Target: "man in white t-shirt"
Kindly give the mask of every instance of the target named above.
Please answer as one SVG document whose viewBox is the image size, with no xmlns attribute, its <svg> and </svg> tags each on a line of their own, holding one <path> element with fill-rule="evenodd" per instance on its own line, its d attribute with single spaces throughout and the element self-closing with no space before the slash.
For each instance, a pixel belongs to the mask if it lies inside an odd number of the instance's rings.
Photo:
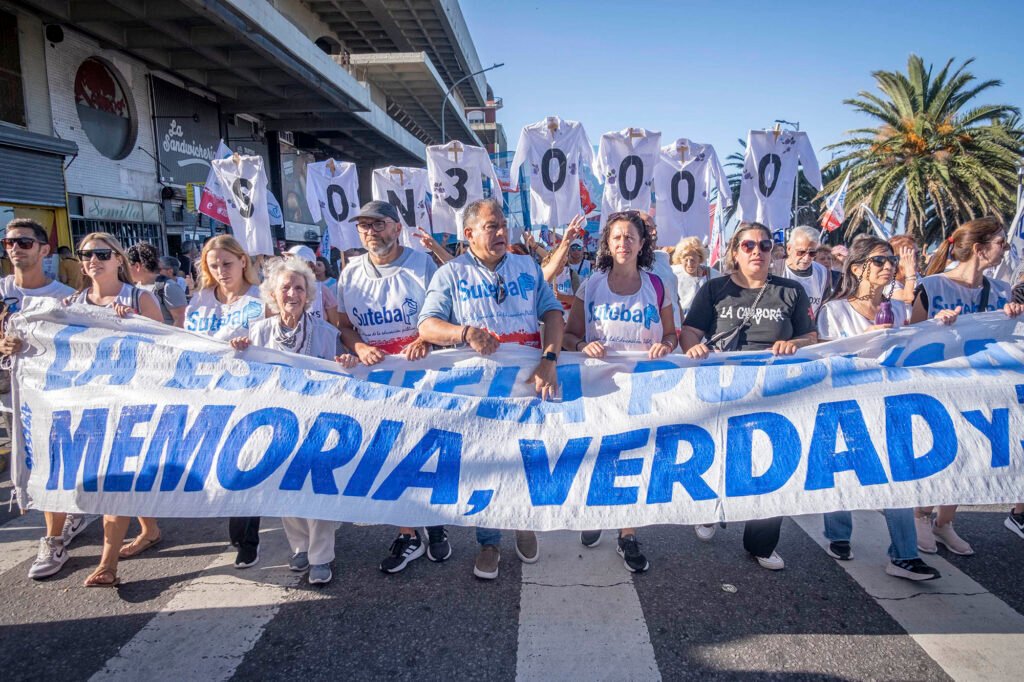
<svg viewBox="0 0 1024 682">
<path fill-rule="evenodd" d="M 403 355 L 407 361 L 420 360 L 430 352 L 430 345 L 419 336 L 417 325 L 429 282 L 437 268 L 429 255 L 401 245 L 403 226 L 398 209 L 388 201 L 376 200 L 365 204 L 355 218 L 359 239 L 367 252 L 353 259 L 339 276 L 338 297 L 341 337 L 346 347 L 356 354 L 364 365 L 376 365 L 387 355 Z M 451 557 L 451 548 L 444 526 L 427 527 L 427 543 L 423 542 L 418 529 L 402 526 L 387 555 L 378 565 L 384 573 L 399 573 L 412 561 L 426 554 L 431 561 L 442 562 Z"/>
<path fill-rule="evenodd" d="M 812 318 L 816 315 L 822 303 L 831 290 L 831 276 L 829 270 L 815 261 L 820 241 L 820 231 L 808 226 L 799 226 L 792 229 L 787 247 L 787 257 L 782 274 L 783 277 L 799 282 L 804 288 L 810 300 Z"/>
<path fill-rule="evenodd" d="M 8 223 L 2 244 L 13 266 L 14 274 L 0 279 L 0 295 L 4 304 L 0 325 L 4 334 L 0 341 L 0 355 L 9 356 L 18 353 L 23 346 L 21 338 L 6 335 L 8 316 L 22 310 L 25 297 L 45 297 L 63 299 L 75 293 L 72 289 L 58 281 L 49 279 L 43 270 L 43 263 L 50 251 L 48 235 L 42 226 L 34 220 L 19 218 Z M 67 544 L 96 517 L 50 512 L 44 512 L 46 524 L 46 535 L 40 539 L 38 555 L 28 572 L 29 578 L 38 579 L 57 574 L 68 559 Z M 9 393 L 10 388 L 7 370 L 0 370 L 1 393 Z M 10 413 L 4 412 L 6 427 L 13 440 L 13 427 Z"/>
<path fill-rule="evenodd" d="M 571 244 L 569 248 L 567 267 L 576 273 L 582 282 L 592 274 L 592 266 L 589 260 L 585 258 L 584 241 L 581 239 L 575 239 Z"/>
</svg>

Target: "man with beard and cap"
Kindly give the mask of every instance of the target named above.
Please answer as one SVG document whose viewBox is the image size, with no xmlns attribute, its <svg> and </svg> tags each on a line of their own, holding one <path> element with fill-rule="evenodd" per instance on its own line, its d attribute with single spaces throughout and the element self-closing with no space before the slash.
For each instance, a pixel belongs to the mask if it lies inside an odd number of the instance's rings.
<svg viewBox="0 0 1024 682">
<path fill-rule="evenodd" d="M 386 201 L 372 201 L 365 205 L 354 219 L 360 240 L 367 253 L 355 257 L 340 274 L 338 285 L 338 306 L 342 341 L 368 366 L 378 364 L 388 355 L 401 355 L 410 362 L 424 358 L 430 352 L 430 344 L 419 337 L 417 326 L 429 282 L 438 268 L 427 254 L 404 247 L 400 244 L 402 225 L 396 208 Z M 451 548 L 443 525 L 426 528 L 427 540 L 425 544 L 418 529 L 403 526 L 379 567 L 385 573 L 399 573 L 412 561 L 426 554 L 431 561 L 442 562 L 451 557 Z"/>
</svg>

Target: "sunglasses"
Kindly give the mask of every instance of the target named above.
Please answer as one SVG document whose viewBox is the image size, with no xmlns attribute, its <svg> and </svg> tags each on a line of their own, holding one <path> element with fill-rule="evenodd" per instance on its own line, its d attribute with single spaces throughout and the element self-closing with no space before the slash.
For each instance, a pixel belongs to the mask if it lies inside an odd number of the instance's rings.
<svg viewBox="0 0 1024 682">
<path fill-rule="evenodd" d="M 805 255 L 809 255 L 813 258 L 818 253 L 818 249 L 808 249 L 804 250 L 800 249 L 796 249 L 795 252 L 796 257 L 801 258 L 805 256 Z"/>
<path fill-rule="evenodd" d="M 2 244 L 4 248 L 9 250 L 16 246 L 20 249 L 25 250 L 31 249 L 34 244 L 42 244 L 46 243 L 33 238 L 23 237 L 19 237 L 15 238 L 6 238 L 0 239 L 0 244 Z"/>
<path fill-rule="evenodd" d="M 882 268 L 887 263 L 894 267 L 898 265 L 899 261 L 899 257 L 894 255 L 888 256 L 877 255 L 866 258 L 865 262 L 871 263 L 880 268 Z"/>
<path fill-rule="evenodd" d="M 574 246 L 570 246 L 570 250 L 575 251 L 582 251 L 583 246 L 575 245 Z"/>
<path fill-rule="evenodd" d="M 751 254 L 756 249 L 763 253 L 770 252 L 773 248 L 774 244 L 772 240 L 764 239 L 759 241 L 749 240 L 744 240 L 739 243 L 739 247 L 744 253 Z"/>
<path fill-rule="evenodd" d="M 501 274 L 497 274 L 495 285 L 495 301 L 500 305 L 506 300 L 508 293 L 507 287 L 504 279 Z"/>
<path fill-rule="evenodd" d="M 109 261 L 114 254 L 113 249 L 106 249 L 79 250 L 78 253 L 83 261 L 90 261 L 94 256 L 100 261 Z"/>
</svg>

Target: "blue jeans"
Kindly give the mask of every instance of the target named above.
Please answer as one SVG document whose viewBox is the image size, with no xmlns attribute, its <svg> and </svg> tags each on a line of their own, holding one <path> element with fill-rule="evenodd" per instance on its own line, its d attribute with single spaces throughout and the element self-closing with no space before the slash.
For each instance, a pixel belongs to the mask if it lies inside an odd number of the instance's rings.
<svg viewBox="0 0 1024 682">
<path fill-rule="evenodd" d="M 888 549 L 889 559 L 898 560 L 906 560 L 918 558 L 917 542 L 913 510 L 909 509 L 887 509 L 883 510 L 889 532 L 891 543 Z M 852 535 L 852 514 L 848 511 L 839 511 L 824 514 L 824 535 L 830 542 L 849 541 Z"/>
<path fill-rule="evenodd" d="M 482 546 L 488 544 L 497 546 L 500 545 L 501 535 L 502 535 L 500 530 L 495 529 L 479 528 L 476 529 L 477 542 Z"/>
</svg>

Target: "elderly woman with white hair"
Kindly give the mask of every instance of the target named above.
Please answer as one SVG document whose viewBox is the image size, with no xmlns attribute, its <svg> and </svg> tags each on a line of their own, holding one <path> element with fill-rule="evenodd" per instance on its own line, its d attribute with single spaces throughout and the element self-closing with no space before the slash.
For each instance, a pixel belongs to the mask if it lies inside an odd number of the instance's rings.
<svg viewBox="0 0 1024 682">
<path fill-rule="evenodd" d="M 267 262 L 264 268 L 264 280 L 260 286 L 260 293 L 267 307 L 274 315 L 250 325 L 248 337 L 238 337 L 231 340 L 232 347 L 239 350 L 255 345 L 323 359 L 333 359 L 349 369 L 359 361 L 353 354 L 339 354 L 339 331 L 330 324 L 311 315 L 309 311 L 313 301 L 311 294 L 319 289 L 316 277 L 308 264 L 295 258 L 276 258 Z M 281 519 L 293 554 L 289 562 L 289 569 L 299 572 L 309 571 L 308 580 L 311 584 L 326 584 L 333 578 L 331 564 L 335 559 L 334 538 L 337 523 L 330 521 L 287 517 Z"/>
<path fill-rule="evenodd" d="M 697 237 L 688 237 L 681 240 L 675 247 L 672 257 L 672 269 L 678 280 L 678 292 L 681 313 L 684 319 L 698 290 L 712 278 L 722 276 L 719 272 L 707 265 L 708 250 Z"/>
</svg>

